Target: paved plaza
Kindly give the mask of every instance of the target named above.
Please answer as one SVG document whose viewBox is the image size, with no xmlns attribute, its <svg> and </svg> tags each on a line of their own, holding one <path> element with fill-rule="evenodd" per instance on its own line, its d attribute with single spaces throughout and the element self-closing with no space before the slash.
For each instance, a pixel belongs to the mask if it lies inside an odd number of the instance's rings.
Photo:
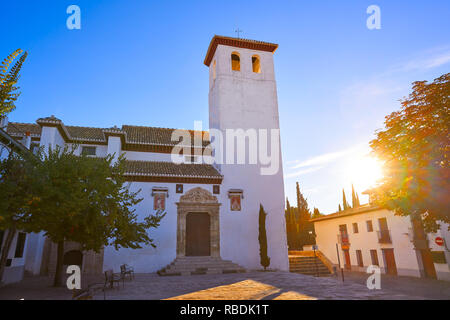
<svg viewBox="0 0 450 320">
<path fill-rule="evenodd" d="M 134 281 L 125 281 L 124 287 L 108 289 L 106 295 L 106 300 L 139 299 L 171 299 L 179 300 L 183 299 L 194 300 L 210 299 L 217 300 L 225 299 L 234 300 L 305 300 L 328 299 L 441 299 L 450 300 L 450 282 L 402 277 L 391 277 L 382 275 L 381 282 L 381 290 L 369 290 L 365 284 L 366 274 L 347 274 L 344 284 L 339 277 L 316 277 L 286 272 L 249 272 L 234 274 L 206 275 L 161 277 L 156 274 L 136 274 Z M 46 277 L 27 277 L 20 283 L 8 285 L 0 289 L 0 299 L 39 299 L 52 300 L 71 299 L 72 293 L 66 288 L 52 288 L 52 278 Z M 102 277 L 83 277 L 83 288 L 89 283 L 102 281 Z M 93 298 L 97 300 L 103 300 L 103 292 L 98 292 Z"/>
</svg>

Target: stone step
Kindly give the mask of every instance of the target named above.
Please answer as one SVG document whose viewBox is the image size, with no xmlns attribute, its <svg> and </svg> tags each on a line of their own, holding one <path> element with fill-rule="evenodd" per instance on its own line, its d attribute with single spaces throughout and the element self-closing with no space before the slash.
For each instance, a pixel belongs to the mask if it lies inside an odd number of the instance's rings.
<svg viewBox="0 0 450 320">
<path fill-rule="evenodd" d="M 229 263 L 224 264 L 220 263 L 201 264 L 194 264 L 182 263 L 179 263 L 171 265 L 168 266 L 169 268 L 181 266 L 189 266 L 192 268 L 202 268 L 221 267 L 235 267 L 239 266 L 237 264 Z"/>
<path fill-rule="evenodd" d="M 322 261 L 317 257 L 289 256 L 289 263 L 290 269 L 289 267 L 290 272 L 297 273 L 314 276 L 327 276 L 331 275 L 330 271 Z"/>
<path fill-rule="evenodd" d="M 192 275 L 213 274 L 218 274 L 239 273 L 245 273 L 246 271 L 245 269 L 241 269 L 238 268 L 234 269 L 218 269 L 208 270 L 188 271 L 175 271 L 169 270 L 163 271 L 159 271 L 158 274 L 162 276 L 166 276 L 187 275 Z"/>
<path fill-rule="evenodd" d="M 321 268 L 329 270 L 328 269 L 325 265 L 320 265 L 318 264 L 317 266 L 313 265 L 290 265 L 291 270 L 293 268 L 301 268 L 308 269 Z"/>
<path fill-rule="evenodd" d="M 243 268 L 238 266 L 232 267 L 233 266 L 227 267 L 222 267 L 202 268 L 192 268 L 185 266 L 181 266 L 177 268 L 167 268 L 166 271 L 175 272 L 190 272 L 205 271 L 224 270 L 234 270 L 243 269 Z"/>
<path fill-rule="evenodd" d="M 310 267 L 323 266 L 327 267 L 324 264 L 320 263 L 309 263 L 305 264 L 297 263 L 295 264 L 290 264 L 290 266 L 301 266 Z"/>
<path fill-rule="evenodd" d="M 244 268 L 236 264 L 229 260 L 223 260 L 219 258 L 209 257 L 180 257 L 182 258 L 177 258 L 170 264 L 156 273 L 162 276 L 181 275 L 190 275 L 211 274 L 234 273 L 247 272 Z"/>
</svg>

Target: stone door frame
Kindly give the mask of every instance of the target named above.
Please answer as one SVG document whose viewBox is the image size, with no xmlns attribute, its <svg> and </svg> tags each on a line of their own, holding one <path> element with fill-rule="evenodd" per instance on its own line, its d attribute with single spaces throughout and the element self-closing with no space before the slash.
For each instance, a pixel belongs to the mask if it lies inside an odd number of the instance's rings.
<svg viewBox="0 0 450 320">
<path fill-rule="evenodd" d="M 200 187 L 189 190 L 185 195 L 180 197 L 180 201 L 176 203 L 177 207 L 177 240 L 176 257 L 185 257 L 186 249 L 186 217 L 188 213 L 197 212 L 208 213 L 210 217 L 210 257 L 220 257 L 220 226 L 219 224 L 220 204 L 215 196 L 214 196 L 208 191 Z"/>
</svg>

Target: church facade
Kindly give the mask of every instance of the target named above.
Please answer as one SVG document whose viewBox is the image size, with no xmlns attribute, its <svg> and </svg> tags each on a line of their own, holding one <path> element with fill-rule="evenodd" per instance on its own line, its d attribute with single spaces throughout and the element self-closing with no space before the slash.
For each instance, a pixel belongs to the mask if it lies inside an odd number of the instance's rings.
<svg viewBox="0 0 450 320">
<path fill-rule="evenodd" d="M 96 157 L 104 157 L 110 153 L 117 157 L 123 154 L 126 160 L 126 176 L 131 191 L 141 190 L 139 197 L 144 198 L 135 208 L 140 220 L 160 209 L 167 213 L 158 228 L 149 230 L 157 248 L 149 246 L 139 249 L 133 249 L 105 247 L 101 253 L 79 252 L 76 244 L 66 245 L 65 264 L 81 264 L 83 273 L 98 273 L 112 268 L 116 273 L 123 263 L 134 267 L 135 272 L 156 272 L 176 261 L 205 261 L 196 259 L 200 257 L 228 261 L 247 269 L 260 269 L 258 216 L 261 204 L 267 214 L 266 221 L 268 252 L 271 269 L 288 270 L 288 258 L 284 212 L 284 188 L 280 144 L 278 107 L 273 55 L 278 46 L 272 43 L 219 36 L 214 36 L 209 46 L 204 63 L 209 69 L 209 131 L 193 130 L 185 131 L 194 142 L 187 147 L 193 154 L 178 154 L 178 162 L 174 161 L 174 147 L 180 146 L 179 140 L 174 140 L 176 129 L 124 125 L 120 128 L 99 128 L 72 126 L 53 116 L 39 119 L 34 123 L 9 123 L 6 128 L 9 134 L 19 140 L 31 138 L 30 148 L 41 146 L 77 145 L 77 152 Z M 52 273 L 55 267 L 56 248 L 41 235 L 28 235 L 25 270 L 33 274 Z M 242 158 L 235 150 L 241 147 L 247 151 Z M 269 144 L 269 152 L 259 152 L 262 146 L 265 151 Z"/>
</svg>

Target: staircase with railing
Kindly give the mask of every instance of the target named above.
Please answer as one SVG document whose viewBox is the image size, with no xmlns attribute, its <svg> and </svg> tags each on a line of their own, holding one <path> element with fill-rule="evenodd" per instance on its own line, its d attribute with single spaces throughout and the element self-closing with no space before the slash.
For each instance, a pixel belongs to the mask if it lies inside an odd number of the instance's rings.
<svg viewBox="0 0 450 320">
<path fill-rule="evenodd" d="M 330 276 L 332 273 L 332 263 L 319 251 L 289 251 L 289 260 L 290 272 L 299 273 L 307 275 L 322 277 L 325 276 Z"/>
</svg>

